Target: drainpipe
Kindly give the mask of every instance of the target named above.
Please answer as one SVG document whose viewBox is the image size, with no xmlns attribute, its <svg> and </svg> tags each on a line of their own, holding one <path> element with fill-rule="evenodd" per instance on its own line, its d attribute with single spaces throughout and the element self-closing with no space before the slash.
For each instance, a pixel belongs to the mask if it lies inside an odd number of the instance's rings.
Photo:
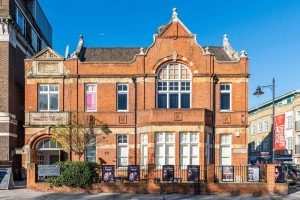
<svg viewBox="0 0 300 200">
<path fill-rule="evenodd" d="M 135 165 L 137 165 L 137 92 L 136 77 L 133 77 L 132 79 L 134 86 L 134 127 L 135 141 L 134 139 L 135 143 L 134 145 L 135 151 L 134 149 L 135 153 L 134 160 Z"/>
<path fill-rule="evenodd" d="M 213 163 L 216 164 L 215 156 L 216 154 L 216 146 L 215 148 L 216 141 L 215 143 L 216 139 L 216 119 L 215 121 L 216 115 L 216 86 L 218 82 L 218 78 L 216 74 L 213 74 L 212 79 L 213 77 L 213 89 L 212 93 L 213 91 L 212 98 L 213 102 L 212 107 L 212 116 L 213 114 L 212 119 L 212 142 L 214 150 L 212 151 L 213 157 Z"/>
</svg>

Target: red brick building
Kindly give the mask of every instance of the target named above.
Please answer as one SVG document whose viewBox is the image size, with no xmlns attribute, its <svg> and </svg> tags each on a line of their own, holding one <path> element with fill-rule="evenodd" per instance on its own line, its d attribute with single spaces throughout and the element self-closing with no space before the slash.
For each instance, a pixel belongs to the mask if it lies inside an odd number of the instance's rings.
<svg viewBox="0 0 300 200">
<path fill-rule="evenodd" d="M 92 121 L 95 134 L 95 142 L 91 141 L 87 149 L 85 159 L 120 166 L 131 164 L 182 165 L 196 164 L 203 165 L 214 162 L 218 165 L 247 164 L 247 149 L 248 73 L 248 60 L 244 50 L 239 56 L 231 47 L 225 34 L 222 47 L 202 47 L 197 43 L 196 38 L 180 20 L 177 16 L 176 10 L 173 10 L 172 20 L 166 25 L 160 27 L 152 45 L 146 48 L 89 48 L 85 46 L 81 35 L 76 51 L 72 54 L 71 58 L 65 59 L 50 48 L 46 48 L 32 58 L 25 61 L 26 70 L 25 115 L 25 155 L 23 161 L 25 166 L 31 163 L 50 164 L 59 159 L 66 158 L 61 153 L 61 148 L 59 144 L 48 140 L 52 133 L 53 127 L 86 126 Z"/>
</svg>

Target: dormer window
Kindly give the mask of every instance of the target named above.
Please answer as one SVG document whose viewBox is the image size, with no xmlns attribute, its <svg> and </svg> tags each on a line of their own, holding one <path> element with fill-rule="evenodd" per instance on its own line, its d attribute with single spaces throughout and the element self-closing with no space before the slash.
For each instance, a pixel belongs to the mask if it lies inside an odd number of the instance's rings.
<svg viewBox="0 0 300 200">
<path fill-rule="evenodd" d="M 177 63 L 170 63 L 165 65 L 160 69 L 158 73 L 157 84 L 157 108 L 191 108 L 191 73 L 189 69 L 185 65 Z"/>
</svg>

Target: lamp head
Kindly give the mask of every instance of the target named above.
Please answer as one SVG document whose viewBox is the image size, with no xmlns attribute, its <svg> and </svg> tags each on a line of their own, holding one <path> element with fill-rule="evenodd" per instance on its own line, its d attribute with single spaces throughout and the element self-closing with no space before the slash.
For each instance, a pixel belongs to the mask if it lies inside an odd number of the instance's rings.
<svg viewBox="0 0 300 200">
<path fill-rule="evenodd" d="M 264 93 L 259 85 L 256 90 L 253 94 L 254 95 L 258 97 L 264 94 Z"/>
</svg>

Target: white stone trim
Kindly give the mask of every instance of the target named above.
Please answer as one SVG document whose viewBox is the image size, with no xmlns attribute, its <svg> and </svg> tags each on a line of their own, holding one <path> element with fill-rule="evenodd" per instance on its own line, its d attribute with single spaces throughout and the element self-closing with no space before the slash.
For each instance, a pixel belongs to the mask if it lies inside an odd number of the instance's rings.
<svg viewBox="0 0 300 200">
<path fill-rule="evenodd" d="M 12 137 L 17 138 L 18 137 L 17 134 L 9 133 L 4 133 L 6 132 L 2 133 L 0 131 L 0 137 Z"/>
</svg>

